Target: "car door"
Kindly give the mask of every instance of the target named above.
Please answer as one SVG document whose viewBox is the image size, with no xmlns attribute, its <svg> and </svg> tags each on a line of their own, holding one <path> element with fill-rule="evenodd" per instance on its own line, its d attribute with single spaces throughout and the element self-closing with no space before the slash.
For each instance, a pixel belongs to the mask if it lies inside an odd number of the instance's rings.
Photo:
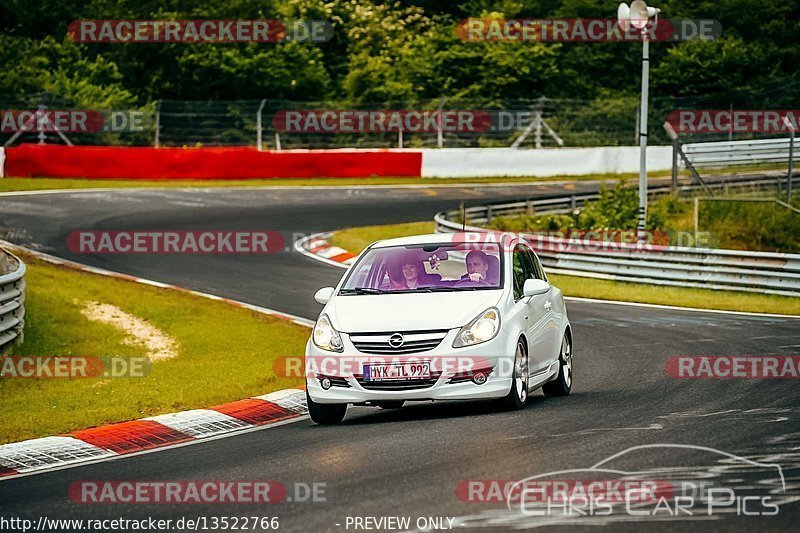
<svg viewBox="0 0 800 533">
<path fill-rule="evenodd" d="M 544 295 L 544 299 L 543 306 L 546 311 L 546 318 L 543 333 L 542 345 L 544 353 L 548 354 L 547 361 L 553 361 L 558 357 L 561 343 L 561 325 L 564 319 L 563 314 L 564 313 L 560 291 L 551 285 L 550 291 Z M 540 279 L 549 282 L 538 258 L 531 248 L 525 246 L 530 255 L 533 266 L 536 279 Z"/>
<path fill-rule="evenodd" d="M 549 312 L 545 304 L 548 300 L 549 293 L 530 297 L 521 296 L 525 279 L 535 279 L 536 274 L 533 260 L 528 248 L 522 244 L 517 244 L 514 250 L 513 258 L 515 285 L 515 300 L 519 294 L 521 303 L 525 304 L 525 328 L 529 351 L 529 372 L 532 377 L 553 359 L 549 357 L 551 341 L 548 337 L 547 333 L 548 316 Z"/>
</svg>

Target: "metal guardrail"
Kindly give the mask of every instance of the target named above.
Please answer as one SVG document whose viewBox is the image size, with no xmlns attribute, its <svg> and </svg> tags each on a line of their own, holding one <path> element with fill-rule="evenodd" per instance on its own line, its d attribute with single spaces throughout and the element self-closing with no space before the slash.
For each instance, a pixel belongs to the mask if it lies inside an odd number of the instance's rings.
<svg viewBox="0 0 800 533">
<path fill-rule="evenodd" d="M 4 250 L 0 250 L 0 272 L 11 270 L 0 276 L 0 355 L 4 352 L 16 341 L 22 341 L 25 310 L 24 306 L 25 292 L 25 280 L 26 266 L 20 259 Z M 6 264 L 6 268 L 1 267 Z"/>
<path fill-rule="evenodd" d="M 568 213 L 590 201 L 598 200 L 599 193 L 577 193 L 549 198 L 524 200 L 515 202 L 498 203 L 479 206 L 467 207 L 465 211 L 468 221 L 477 224 L 487 224 L 493 218 L 499 216 L 509 216 L 538 213 L 549 214 Z M 773 176 L 742 176 L 733 179 L 729 178 L 716 181 L 708 179 L 702 184 L 695 183 L 682 185 L 676 188 L 677 193 L 699 191 L 711 189 L 726 192 L 744 189 L 751 191 L 774 189 L 777 179 Z M 653 198 L 672 194 L 672 188 L 669 184 L 648 187 L 648 197 Z"/>
<path fill-rule="evenodd" d="M 736 141 L 690 143 L 682 144 L 682 148 L 689 161 L 696 167 L 727 167 L 737 165 L 747 165 L 765 163 L 787 163 L 790 156 L 790 138 L 769 139 Z M 795 154 L 793 159 L 798 159 Z"/>
<path fill-rule="evenodd" d="M 789 254 L 700 248 L 656 246 L 644 244 L 620 244 L 604 248 L 600 242 L 595 245 L 577 247 L 567 239 L 529 234 L 530 241 L 548 272 L 594 278 L 662 285 L 745 291 L 790 296 L 800 296 L 800 254 Z M 534 213 L 552 213 L 567 212 L 597 198 L 599 194 L 593 193 L 508 203 L 476 206 L 465 209 L 466 217 L 472 224 L 487 224 L 493 217 Z M 439 212 L 434 218 L 437 233 L 468 231 L 497 231 L 474 225 L 466 225 L 453 221 L 462 214 L 458 211 Z M 755 186 L 775 182 L 772 177 L 731 182 L 708 183 L 708 187 L 717 189 Z M 670 192 L 669 186 L 651 188 L 651 197 Z M 682 190 L 697 190 L 700 185 L 683 186 Z"/>
</svg>

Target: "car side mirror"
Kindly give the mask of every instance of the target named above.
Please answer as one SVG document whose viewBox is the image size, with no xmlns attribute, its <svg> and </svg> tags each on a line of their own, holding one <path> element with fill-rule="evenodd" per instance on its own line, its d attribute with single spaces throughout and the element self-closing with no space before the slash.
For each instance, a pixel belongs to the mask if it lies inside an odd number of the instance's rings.
<svg viewBox="0 0 800 533">
<path fill-rule="evenodd" d="M 335 289 L 332 287 L 325 287 L 320 289 L 315 293 L 314 298 L 317 302 L 323 305 L 327 304 L 333 296 Z"/>
<path fill-rule="evenodd" d="M 523 290 L 523 294 L 525 297 L 529 297 L 543 294 L 547 293 L 550 289 L 549 283 L 543 280 L 539 279 L 527 279 L 524 283 Z"/>
</svg>

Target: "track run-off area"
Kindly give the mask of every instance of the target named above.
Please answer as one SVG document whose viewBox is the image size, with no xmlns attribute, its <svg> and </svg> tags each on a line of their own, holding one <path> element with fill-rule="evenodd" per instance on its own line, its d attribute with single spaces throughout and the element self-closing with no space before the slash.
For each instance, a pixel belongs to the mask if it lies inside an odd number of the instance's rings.
<svg viewBox="0 0 800 533">
<path fill-rule="evenodd" d="M 0 482 L 0 515 L 32 518 L 170 518 L 209 516 L 274 516 L 280 519 L 280 531 L 354 531 L 354 517 L 410 517 L 409 529 L 419 529 L 418 517 L 452 518 L 453 528 L 503 531 L 548 526 L 606 525 L 613 530 L 769 531 L 794 527 L 800 517 L 800 390 L 797 379 L 675 379 L 664 369 L 670 356 L 735 356 L 800 355 L 800 319 L 570 300 L 567 304 L 574 333 L 575 383 L 570 397 L 550 399 L 535 391 L 525 411 L 503 412 L 490 402 L 413 403 L 399 410 L 352 407 L 342 425 L 334 427 L 316 426 L 306 418 L 277 427 L 181 447 Z M 529 184 L 429 187 L 336 187 L 100 190 L 0 195 L 0 238 L 72 261 L 254 304 L 314 320 L 321 309 L 312 296 L 319 287 L 335 285 L 344 271 L 294 252 L 291 242 L 303 235 L 356 226 L 430 220 L 437 211 L 477 203 L 598 190 L 598 181 Z M 636 473 L 644 479 L 721 478 L 740 496 L 769 497 L 780 506 L 778 513 L 744 517 L 738 500 L 713 512 L 640 514 L 620 513 L 579 517 L 539 516 L 508 509 L 504 501 L 471 501 L 462 490 L 470 480 L 519 480 L 556 471 L 588 469 L 626 450 L 614 460 L 614 471 Z M 324 484 L 324 499 L 293 498 L 270 506 L 143 504 L 96 505 L 77 503 L 67 496 L 70 485 L 81 480 L 277 480 L 287 487 Z M 287 244 L 283 252 L 255 255 L 81 255 L 70 252 L 66 236 L 77 230 L 245 230 L 281 232 Z M 780 465 L 784 483 L 776 485 L 773 464 Z M 586 471 L 572 477 L 586 480 Z"/>
</svg>

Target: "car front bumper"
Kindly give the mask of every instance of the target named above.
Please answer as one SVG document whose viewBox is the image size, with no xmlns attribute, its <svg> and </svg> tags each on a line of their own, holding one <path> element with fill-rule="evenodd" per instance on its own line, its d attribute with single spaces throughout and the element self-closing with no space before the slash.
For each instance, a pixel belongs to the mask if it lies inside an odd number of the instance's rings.
<svg viewBox="0 0 800 533">
<path fill-rule="evenodd" d="M 494 339 L 475 346 L 453 349 L 452 344 L 458 329 L 452 329 L 435 349 L 406 356 L 413 359 L 433 361 L 432 366 L 440 365 L 441 372 L 432 384 L 428 383 L 415 387 L 415 382 L 403 381 L 404 390 L 376 390 L 363 380 L 361 369 L 364 362 L 389 362 L 393 356 L 384 354 L 377 355 L 358 352 L 346 334 L 341 334 L 345 350 L 340 354 L 319 349 L 309 340 L 306 347 L 306 360 L 318 362 L 322 360 L 335 363 L 328 366 L 316 366 L 314 372 L 306 374 L 306 384 L 309 395 L 314 402 L 325 404 L 344 403 L 357 403 L 398 400 L 458 400 L 499 398 L 507 395 L 511 389 L 514 354 L 517 339 L 506 336 L 502 329 Z M 464 368 L 475 369 L 489 366 L 492 370 L 485 382 L 479 385 L 470 380 L 451 383 L 451 379 L 457 375 L 463 376 Z M 336 377 L 339 383 L 346 382 L 347 386 L 332 385 L 327 391 L 321 387 L 320 378 L 331 376 Z"/>
</svg>

